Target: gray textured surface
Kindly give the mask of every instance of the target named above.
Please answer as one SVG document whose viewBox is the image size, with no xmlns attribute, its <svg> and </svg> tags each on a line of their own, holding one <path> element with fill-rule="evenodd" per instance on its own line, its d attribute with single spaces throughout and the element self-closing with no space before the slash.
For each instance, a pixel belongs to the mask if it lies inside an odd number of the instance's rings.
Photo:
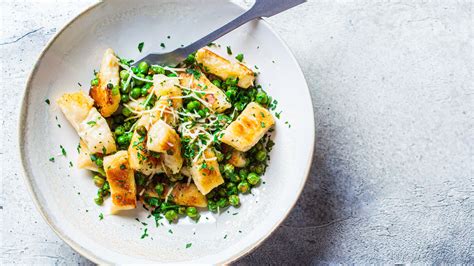
<svg viewBox="0 0 474 266">
<path fill-rule="evenodd" d="M 306 264 L 332 262 L 379 263 L 410 262 L 431 262 L 474 263 L 473 254 L 473 167 L 474 121 L 472 1 L 312 1 L 268 21 L 288 44 L 300 63 L 311 90 L 316 121 L 316 146 L 311 174 L 303 193 L 295 208 L 285 222 L 262 246 L 238 262 L 243 264 L 264 263 Z M 90 263 L 72 250 L 55 235 L 44 222 L 31 202 L 22 178 L 16 148 L 16 127 L 20 97 L 28 74 L 38 54 L 58 28 L 93 1 L 4 1 L 0 2 L 1 17 L 0 46 L 1 125 L 0 174 L 2 181 L 0 201 L 1 255 L 2 263 Z"/>
</svg>

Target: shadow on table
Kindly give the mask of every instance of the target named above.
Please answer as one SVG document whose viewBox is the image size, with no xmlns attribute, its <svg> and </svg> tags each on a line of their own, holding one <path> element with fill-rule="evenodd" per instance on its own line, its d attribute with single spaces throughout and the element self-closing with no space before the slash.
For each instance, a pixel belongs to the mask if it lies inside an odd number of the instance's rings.
<svg viewBox="0 0 474 266">
<path fill-rule="evenodd" d="M 315 149 L 310 173 L 302 194 L 294 208 L 282 224 L 263 244 L 250 254 L 235 263 L 240 265 L 255 264 L 282 264 L 286 265 L 323 263 L 334 258 L 333 249 L 340 226 L 347 220 L 352 218 L 353 208 L 357 209 L 359 202 L 355 195 L 350 176 L 346 174 L 343 168 L 344 164 L 340 160 L 340 155 L 335 147 L 331 147 L 335 142 L 329 139 L 334 136 L 334 132 L 326 132 L 323 126 L 316 131 Z"/>
</svg>

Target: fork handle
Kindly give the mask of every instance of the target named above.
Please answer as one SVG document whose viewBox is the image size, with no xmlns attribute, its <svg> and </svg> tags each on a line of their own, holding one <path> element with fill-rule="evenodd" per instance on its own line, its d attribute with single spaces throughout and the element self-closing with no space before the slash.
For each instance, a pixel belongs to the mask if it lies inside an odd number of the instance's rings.
<svg viewBox="0 0 474 266">
<path fill-rule="evenodd" d="M 247 11 L 235 19 L 226 24 L 220 28 L 212 32 L 204 37 L 185 47 L 178 49 L 178 51 L 181 55 L 186 56 L 216 40 L 224 35 L 246 23 L 254 19 L 261 17 L 270 17 L 283 11 L 300 4 L 307 0 L 256 0 L 255 4 Z"/>
</svg>

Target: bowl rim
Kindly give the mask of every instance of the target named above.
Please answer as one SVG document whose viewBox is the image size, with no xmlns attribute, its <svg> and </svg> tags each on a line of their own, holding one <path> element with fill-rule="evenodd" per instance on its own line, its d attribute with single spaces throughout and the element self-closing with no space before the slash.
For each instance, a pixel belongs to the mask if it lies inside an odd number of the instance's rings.
<svg viewBox="0 0 474 266">
<path fill-rule="evenodd" d="M 26 113 L 27 115 L 25 100 L 29 94 L 31 87 L 32 80 L 38 70 L 39 64 L 46 53 L 61 34 L 72 24 L 77 20 L 105 2 L 105 0 L 102 0 L 87 7 L 61 27 L 47 43 L 38 56 L 32 69 L 28 77 L 21 99 L 21 103 L 17 127 L 18 145 L 18 149 L 20 157 L 22 175 L 34 204 L 44 220 L 58 237 L 69 245 L 73 249 L 81 255 L 93 262 L 99 264 L 108 264 L 112 263 L 97 256 L 92 252 L 81 246 L 63 232 L 60 229 L 50 218 L 39 201 L 36 192 L 32 185 L 32 178 L 28 173 L 24 150 L 25 146 L 23 141 L 25 133 Z M 310 140 L 311 144 L 310 152 L 304 173 L 304 179 L 297 191 L 297 197 L 291 205 L 269 231 L 250 246 L 236 254 L 221 261 L 220 264 L 229 264 L 250 253 L 260 246 L 282 223 L 287 217 L 296 204 L 307 181 L 314 153 L 315 134 L 314 109 L 311 113 L 311 136 Z M 309 96 L 309 102 L 313 110 L 313 104 L 309 88 L 300 66 L 287 44 L 269 24 L 264 18 L 259 18 L 260 22 L 280 41 L 290 58 L 296 66 L 296 70 L 301 73 L 307 91 Z M 244 10 L 245 8 L 229 0 L 229 2 Z"/>
</svg>

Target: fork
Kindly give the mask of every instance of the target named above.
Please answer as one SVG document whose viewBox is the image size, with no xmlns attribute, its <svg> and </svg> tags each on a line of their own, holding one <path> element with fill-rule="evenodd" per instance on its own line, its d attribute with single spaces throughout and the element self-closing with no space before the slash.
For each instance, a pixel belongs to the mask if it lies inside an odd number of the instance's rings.
<svg viewBox="0 0 474 266">
<path fill-rule="evenodd" d="M 152 64 L 166 65 L 173 66 L 185 60 L 188 55 L 207 45 L 244 24 L 254 19 L 262 17 L 270 17 L 307 1 L 305 0 L 256 0 L 253 6 L 247 11 L 238 17 L 223 26 L 200 39 L 184 47 L 179 48 L 167 53 L 155 53 L 149 54 L 143 58 L 135 62 L 134 65 L 138 65 L 142 60 Z"/>
</svg>

